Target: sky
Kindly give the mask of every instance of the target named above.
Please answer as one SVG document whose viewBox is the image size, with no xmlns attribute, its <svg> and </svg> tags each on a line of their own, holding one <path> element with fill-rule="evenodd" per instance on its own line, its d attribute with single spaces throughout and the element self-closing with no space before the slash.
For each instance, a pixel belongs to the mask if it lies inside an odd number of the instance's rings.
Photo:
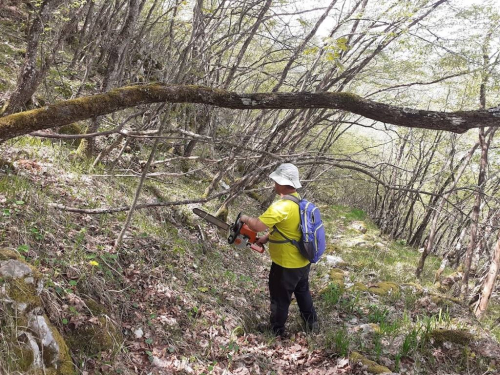
<svg viewBox="0 0 500 375">
<path fill-rule="evenodd" d="M 310 10 L 316 8 L 323 8 L 315 12 L 305 13 L 299 16 L 305 18 L 316 19 L 321 15 L 331 2 L 331 0 L 301 0 L 296 1 L 295 5 L 290 5 L 291 9 L 306 10 Z M 334 14 L 338 14 L 339 9 L 340 6 L 344 5 L 347 10 L 352 4 L 356 3 L 356 0 L 345 0 L 347 1 L 338 0 L 332 12 L 330 12 L 330 16 L 323 22 L 318 32 L 318 36 L 327 36 L 332 27 L 336 22 L 334 18 Z M 500 12 L 500 0 L 449 0 L 449 5 L 455 7 L 465 7 L 475 5 L 489 5 L 495 8 Z M 377 4 L 377 1 L 372 1 L 368 4 Z M 291 22 L 293 22 L 292 18 L 299 18 L 297 17 L 291 17 Z M 386 0 L 387 4 L 390 0 Z M 294 23 L 298 26 L 297 22 Z"/>
</svg>

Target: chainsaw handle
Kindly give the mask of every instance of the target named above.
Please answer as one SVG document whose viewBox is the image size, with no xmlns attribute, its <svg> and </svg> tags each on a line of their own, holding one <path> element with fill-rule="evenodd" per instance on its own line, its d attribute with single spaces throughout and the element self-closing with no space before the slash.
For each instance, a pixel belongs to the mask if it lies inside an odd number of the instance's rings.
<svg viewBox="0 0 500 375">
<path fill-rule="evenodd" d="M 260 246 L 254 243 L 255 244 L 251 244 L 250 247 L 251 249 L 260 253 L 263 253 L 265 249 L 264 246 L 265 245 Z"/>
<path fill-rule="evenodd" d="M 230 233 L 228 238 L 228 242 L 229 244 L 233 244 L 238 236 L 242 227 L 245 224 L 240 221 L 241 212 L 240 212 L 237 217 L 235 223 L 231 225 L 230 229 Z"/>
</svg>

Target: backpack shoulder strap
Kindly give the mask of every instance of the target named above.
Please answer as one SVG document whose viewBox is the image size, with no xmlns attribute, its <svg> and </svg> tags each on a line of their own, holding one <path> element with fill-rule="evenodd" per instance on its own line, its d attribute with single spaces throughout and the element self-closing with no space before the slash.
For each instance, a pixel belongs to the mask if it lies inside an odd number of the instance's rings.
<svg viewBox="0 0 500 375">
<path fill-rule="evenodd" d="M 272 231 L 271 232 L 272 234 L 275 230 L 276 231 L 286 240 L 283 241 L 269 240 L 269 242 L 274 243 L 285 243 L 290 242 L 292 243 L 296 241 L 290 239 L 283 234 L 276 226 L 274 226 Z M 298 205 L 300 204 L 300 200 L 299 198 L 292 195 L 284 195 L 281 199 L 285 200 L 289 200 L 294 202 Z"/>
<path fill-rule="evenodd" d="M 272 243 L 285 243 L 292 242 L 292 240 L 287 237 L 275 226 L 274 225 L 272 232 L 271 230 L 271 234 L 275 231 L 277 231 L 285 240 L 282 241 L 274 240 L 269 239 L 269 242 Z"/>
<path fill-rule="evenodd" d="M 299 198 L 292 195 L 284 195 L 281 199 L 288 200 L 295 202 L 298 206 L 300 204 L 300 200 Z"/>
</svg>

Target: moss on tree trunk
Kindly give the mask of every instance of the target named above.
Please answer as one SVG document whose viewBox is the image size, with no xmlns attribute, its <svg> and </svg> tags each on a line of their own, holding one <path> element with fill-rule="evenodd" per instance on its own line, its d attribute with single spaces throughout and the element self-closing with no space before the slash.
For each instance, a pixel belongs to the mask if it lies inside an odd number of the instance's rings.
<svg viewBox="0 0 500 375">
<path fill-rule="evenodd" d="M 106 93 L 59 102 L 42 108 L 14 114 L 0 118 L 0 139 L 4 140 L 39 130 L 56 127 L 107 114 L 138 105 L 162 102 L 179 103 L 201 103 L 221 107 L 236 109 L 288 109 L 311 108 L 327 108 L 345 110 L 378 121 L 408 127 L 444 130 L 461 133 L 473 128 L 484 126 L 500 127 L 500 112 L 495 109 L 489 110 L 463 111 L 449 113 L 396 107 L 388 104 L 374 102 L 349 93 L 332 93 L 328 92 L 312 93 L 307 92 L 287 93 L 250 93 L 246 94 L 200 86 L 151 84 L 122 87 Z"/>
</svg>

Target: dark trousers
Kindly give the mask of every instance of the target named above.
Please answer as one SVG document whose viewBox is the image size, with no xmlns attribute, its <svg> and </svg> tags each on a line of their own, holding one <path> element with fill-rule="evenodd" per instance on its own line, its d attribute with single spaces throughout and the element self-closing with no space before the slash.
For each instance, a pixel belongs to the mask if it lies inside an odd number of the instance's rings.
<svg viewBox="0 0 500 375">
<path fill-rule="evenodd" d="M 284 332 L 284 328 L 288 315 L 289 308 L 291 301 L 292 293 L 294 294 L 298 304 L 302 318 L 309 329 L 313 323 L 317 321 L 317 316 L 313 306 L 312 298 L 310 293 L 308 280 L 310 268 L 310 264 L 301 268 L 284 268 L 272 262 L 269 278 L 269 287 L 271 302 L 271 311 L 270 320 L 272 329 L 275 334 L 280 335 Z"/>
</svg>

